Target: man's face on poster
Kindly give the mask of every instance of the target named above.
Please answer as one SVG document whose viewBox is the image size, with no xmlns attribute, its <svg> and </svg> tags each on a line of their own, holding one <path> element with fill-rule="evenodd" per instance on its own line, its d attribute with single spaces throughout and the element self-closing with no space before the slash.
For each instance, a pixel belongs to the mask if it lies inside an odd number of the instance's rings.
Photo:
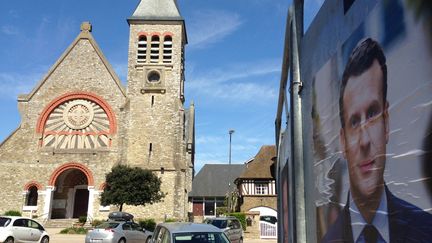
<svg viewBox="0 0 432 243">
<path fill-rule="evenodd" d="M 366 199 L 378 191 L 384 183 L 383 175 L 385 166 L 386 154 L 386 144 L 388 140 L 388 103 L 383 100 L 383 74 L 380 65 L 376 59 L 370 68 L 358 76 L 352 76 L 348 79 L 343 96 L 343 114 L 344 126 L 340 132 L 341 143 L 345 158 L 348 162 L 348 166 L 351 190 L 354 195 L 358 196 L 362 199 Z"/>
</svg>

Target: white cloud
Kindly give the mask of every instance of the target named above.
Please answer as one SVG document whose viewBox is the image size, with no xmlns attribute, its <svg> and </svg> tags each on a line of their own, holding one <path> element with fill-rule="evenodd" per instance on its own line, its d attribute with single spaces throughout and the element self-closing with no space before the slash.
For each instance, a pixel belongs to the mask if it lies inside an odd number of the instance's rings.
<svg viewBox="0 0 432 243">
<path fill-rule="evenodd" d="M 201 145 L 202 144 L 218 144 L 224 141 L 222 139 L 221 137 L 213 136 L 198 136 L 200 137 L 196 138 L 196 143 Z"/>
<path fill-rule="evenodd" d="M 3 34 L 10 35 L 15 35 L 19 34 L 19 30 L 14 26 L 8 25 L 2 25 L 0 29 Z"/>
<path fill-rule="evenodd" d="M 42 73 L 37 72 L 33 73 L 24 74 L 10 73 L 0 73 L 0 97 L 8 99 L 16 99 L 19 94 L 25 94 L 30 92 L 35 85 L 37 81 L 42 75 Z"/>
<path fill-rule="evenodd" d="M 280 71 L 280 65 L 273 61 L 260 63 L 251 63 L 239 65 L 232 65 L 224 70 L 220 69 L 209 70 L 205 70 L 203 74 L 199 73 L 193 73 L 188 75 L 193 78 L 188 82 L 187 88 L 192 91 L 195 95 L 204 95 L 208 98 L 210 97 L 227 99 L 238 102 L 251 101 L 261 101 L 270 99 L 274 99 L 277 95 L 277 87 L 274 87 L 274 82 L 270 82 L 277 76 Z"/>
<path fill-rule="evenodd" d="M 242 22 L 241 17 L 237 14 L 223 11 L 213 10 L 207 10 L 203 11 L 199 11 L 192 15 L 188 23 L 188 31 L 189 42 L 188 49 L 198 48 L 202 48 L 206 47 L 211 44 L 215 43 L 223 39 L 230 34 L 234 32 L 241 26 Z"/>
</svg>

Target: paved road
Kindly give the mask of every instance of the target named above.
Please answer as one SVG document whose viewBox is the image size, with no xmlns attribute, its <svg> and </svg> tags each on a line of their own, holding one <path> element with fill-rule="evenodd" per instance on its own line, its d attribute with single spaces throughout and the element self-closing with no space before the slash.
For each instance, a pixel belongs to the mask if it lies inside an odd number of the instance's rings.
<svg viewBox="0 0 432 243">
<path fill-rule="evenodd" d="M 47 230 L 51 238 L 50 243 L 84 243 L 85 237 L 85 235 L 78 235 L 70 234 L 72 235 L 64 234 L 58 234 L 61 229 L 53 228 L 48 228 Z M 245 238 L 244 243 L 276 243 L 277 241 L 276 240 L 272 240 L 252 239 L 246 239 Z"/>
</svg>

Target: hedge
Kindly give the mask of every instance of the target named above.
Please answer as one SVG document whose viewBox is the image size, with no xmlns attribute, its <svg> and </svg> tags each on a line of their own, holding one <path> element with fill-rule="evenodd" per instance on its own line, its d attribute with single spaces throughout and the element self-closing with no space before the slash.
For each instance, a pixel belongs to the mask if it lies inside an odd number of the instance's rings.
<svg viewBox="0 0 432 243">
<path fill-rule="evenodd" d="M 244 213 L 239 212 L 235 212 L 233 213 L 227 213 L 228 216 L 233 216 L 237 218 L 240 222 L 244 231 L 246 230 L 246 214 Z"/>
</svg>

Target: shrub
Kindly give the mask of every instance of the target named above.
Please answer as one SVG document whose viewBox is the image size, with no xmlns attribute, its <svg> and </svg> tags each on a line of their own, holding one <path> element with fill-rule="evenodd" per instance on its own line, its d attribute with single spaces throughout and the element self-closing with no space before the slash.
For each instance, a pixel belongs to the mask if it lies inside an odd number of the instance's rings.
<svg viewBox="0 0 432 243">
<path fill-rule="evenodd" d="M 87 234 L 88 230 L 86 228 L 80 227 L 68 227 L 70 228 L 66 228 L 60 231 L 60 234 Z"/>
<path fill-rule="evenodd" d="M 234 212 L 236 213 L 230 213 L 226 214 L 229 216 L 233 216 L 237 218 L 240 222 L 242 226 L 243 230 L 246 230 L 246 214 L 244 213 L 238 212 Z"/>
<path fill-rule="evenodd" d="M 218 217 L 222 215 L 225 215 L 226 214 L 228 210 L 227 211 L 227 207 L 217 207 L 216 210 L 216 216 Z"/>
<path fill-rule="evenodd" d="M 152 219 L 142 219 L 138 220 L 139 225 L 145 229 L 149 231 L 152 231 L 153 232 L 156 226 L 156 224 L 155 220 L 151 218 Z"/>
<path fill-rule="evenodd" d="M 79 216 L 78 222 L 82 224 L 84 224 L 87 220 L 87 216 Z"/>
<path fill-rule="evenodd" d="M 178 222 L 178 220 L 174 218 L 166 218 L 164 222 Z"/>
<path fill-rule="evenodd" d="M 7 211 L 3 214 L 6 216 L 22 216 L 21 212 L 16 210 L 10 210 L 8 211 Z"/>
<path fill-rule="evenodd" d="M 92 221 L 91 225 L 94 227 L 95 227 L 103 223 L 105 221 L 96 219 Z"/>
</svg>

